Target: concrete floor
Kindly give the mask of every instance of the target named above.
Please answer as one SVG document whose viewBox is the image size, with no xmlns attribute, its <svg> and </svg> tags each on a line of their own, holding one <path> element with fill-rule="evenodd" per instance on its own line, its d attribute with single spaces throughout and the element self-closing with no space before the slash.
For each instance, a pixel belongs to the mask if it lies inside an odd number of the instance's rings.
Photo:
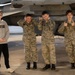
<svg viewBox="0 0 75 75">
<path fill-rule="evenodd" d="M 68 61 L 69 60 L 65 50 L 64 39 L 63 37 L 55 37 L 55 42 L 56 50 L 57 62 L 56 66 L 58 66 L 55 68 L 58 68 L 54 71 L 49 70 L 45 71 L 42 71 L 41 69 L 44 65 L 44 61 L 42 55 L 41 48 L 41 44 L 40 39 L 41 41 L 40 37 L 37 37 L 37 41 L 38 55 L 38 59 L 39 57 L 38 62 L 38 68 L 39 69 L 35 70 L 30 69 L 32 70 L 26 70 L 25 68 L 26 64 L 25 66 L 25 62 L 24 58 L 25 60 L 24 55 L 25 57 L 24 52 L 23 42 L 21 41 L 21 37 L 20 35 L 19 40 L 15 40 L 11 41 L 10 39 L 9 44 L 10 59 L 10 64 L 12 69 L 16 71 L 15 72 L 11 74 L 6 72 L 6 69 L 4 64 L 3 55 L 1 61 L 0 75 L 74 75 L 75 71 L 75 70 L 70 69 L 70 65 Z M 13 38 L 11 39 L 17 39 L 15 38 L 17 37 Z"/>
</svg>

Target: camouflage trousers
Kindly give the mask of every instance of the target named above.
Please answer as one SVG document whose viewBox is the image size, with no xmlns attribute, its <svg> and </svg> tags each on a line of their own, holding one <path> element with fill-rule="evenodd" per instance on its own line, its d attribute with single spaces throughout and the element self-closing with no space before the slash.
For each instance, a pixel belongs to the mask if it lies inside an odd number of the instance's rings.
<svg viewBox="0 0 75 75">
<path fill-rule="evenodd" d="M 75 43 L 74 45 L 72 41 L 70 42 L 66 42 L 66 51 L 68 55 L 69 59 L 70 64 L 71 63 L 75 63 Z"/>
<path fill-rule="evenodd" d="M 25 47 L 25 58 L 26 62 L 37 62 L 38 60 L 38 59 L 37 56 L 38 58 L 37 54 L 36 41 L 36 39 L 32 38 L 31 39 L 25 38 L 25 43 L 24 41 Z"/>
<path fill-rule="evenodd" d="M 54 43 L 48 43 L 50 44 L 46 43 L 42 43 L 42 55 L 46 64 L 56 64 L 56 59 L 55 48 Z"/>
</svg>

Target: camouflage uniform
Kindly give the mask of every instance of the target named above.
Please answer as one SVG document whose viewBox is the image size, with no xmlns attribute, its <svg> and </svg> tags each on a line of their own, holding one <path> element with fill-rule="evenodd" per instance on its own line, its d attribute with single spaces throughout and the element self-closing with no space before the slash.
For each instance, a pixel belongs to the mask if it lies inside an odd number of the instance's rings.
<svg viewBox="0 0 75 75">
<path fill-rule="evenodd" d="M 29 22 L 29 24 L 23 20 L 19 20 L 21 21 L 18 21 L 18 23 L 21 27 L 22 25 L 23 31 L 23 39 L 25 47 L 25 58 L 26 62 L 37 62 L 37 55 L 36 42 L 36 35 L 34 29 L 35 31 L 35 24 L 33 20 L 30 24 Z"/>
<path fill-rule="evenodd" d="M 65 42 L 66 50 L 68 54 L 70 61 L 70 63 L 75 63 L 75 26 L 73 26 L 67 22 L 68 26 L 66 27 L 65 27 L 63 22 L 58 31 L 58 32 L 64 34 L 65 38 Z"/>
<path fill-rule="evenodd" d="M 47 22 L 43 21 L 45 22 L 41 21 L 40 21 L 38 26 L 39 30 L 42 30 L 42 53 L 44 60 L 46 64 L 56 64 L 56 58 L 55 51 L 54 40 L 54 36 L 53 32 L 55 24 L 55 22 L 51 20 L 47 20 L 49 21 Z"/>
</svg>

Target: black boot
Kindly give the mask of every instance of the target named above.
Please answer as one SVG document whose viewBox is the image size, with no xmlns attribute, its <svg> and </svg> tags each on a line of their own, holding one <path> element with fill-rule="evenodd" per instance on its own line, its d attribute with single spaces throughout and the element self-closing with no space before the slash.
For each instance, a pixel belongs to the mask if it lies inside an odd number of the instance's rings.
<svg viewBox="0 0 75 75">
<path fill-rule="evenodd" d="M 37 62 L 33 62 L 33 69 L 37 69 Z"/>
<path fill-rule="evenodd" d="M 75 69 L 74 63 L 71 63 L 71 69 Z"/>
<path fill-rule="evenodd" d="M 55 64 L 52 64 L 51 70 L 55 70 L 56 69 Z"/>
<path fill-rule="evenodd" d="M 46 70 L 50 68 L 50 64 L 46 64 L 44 68 L 42 68 L 42 70 Z"/>
<path fill-rule="evenodd" d="M 29 70 L 30 68 L 30 62 L 27 62 L 27 68 L 25 69 Z"/>
</svg>

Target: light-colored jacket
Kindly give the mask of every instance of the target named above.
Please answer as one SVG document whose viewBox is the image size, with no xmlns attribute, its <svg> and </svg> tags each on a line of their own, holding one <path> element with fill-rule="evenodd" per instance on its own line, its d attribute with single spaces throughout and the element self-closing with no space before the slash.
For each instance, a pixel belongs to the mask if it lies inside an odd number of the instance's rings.
<svg viewBox="0 0 75 75">
<path fill-rule="evenodd" d="M 9 29 L 7 24 L 4 20 L 0 20 L 0 37 L 1 39 L 5 39 L 5 42 L 0 42 L 0 44 L 2 44 L 7 43 L 7 42 L 9 35 Z"/>
</svg>

